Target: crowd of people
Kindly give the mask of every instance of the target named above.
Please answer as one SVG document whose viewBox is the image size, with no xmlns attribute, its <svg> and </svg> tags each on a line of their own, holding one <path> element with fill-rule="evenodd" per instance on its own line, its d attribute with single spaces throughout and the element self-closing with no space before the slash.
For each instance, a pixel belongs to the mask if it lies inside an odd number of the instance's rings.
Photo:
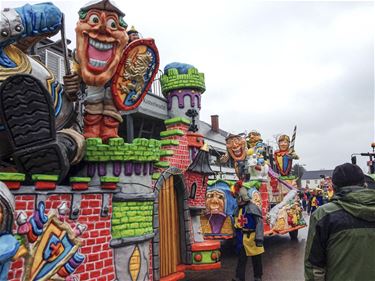
<svg viewBox="0 0 375 281">
<path fill-rule="evenodd" d="M 321 206 L 327 203 L 332 200 L 334 192 L 333 191 L 333 187 L 331 186 L 327 186 L 329 187 L 326 187 L 311 189 L 308 188 L 301 192 L 300 193 L 301 204 L 303 208 L 303 210 L 307 212 L 310 216 L 319 206 Z"/>
<path fill-rule="evenodd" d="M 375 190 L 365 181 L 368 179 L 357 165 L 347 163 L 338 166 L 334 169 L 332 177 L 333 189 L 335 194 L 329 203 L 323 205 L 316 209 L 311 215 L 308 235 L 305 252 L 305 280 L 309 281 L 318 280 L 361 280 L 365 281 L 375 280 L 374 254 L 375 250 Z"/>
<path fill-rule="evenodd" d="M 357 165 L 347 163 L 335 167 L 332 178 L 332 185 L 324 190 L 320 188 L 312 190 L 308 189 L 300 193 L 301 202 L 305 211 L 311 215 L 305 252 L 304 271 L 306 281 L 319 280 L 364 280 L 368 281 L 375 280 L 375 269 L 373 259 L 375 251 L 375 204 L 375 184 L 374 180 L 367 182 L 367 178 Z M 262 267 L 261 256 L 264 251 L 262 230 L 255 236 L 255 229 L 262 229 L 262 220 L 258 219 L 257 215 L 261 211 L 244 195 L 240 209 L 246 210 L 247 222 L 251 222 L 252 236 L 248 235 L 240 235 L 241 241 L 236 249 L 239 257 L 236 272 L 236 276 L 232 281 L 244 281 L 247 256 L 251 256 L 254 272 L 254 280 L 262 280 Z M 244 236 L 249 238 L 250 244 L 244 243 Z M 261 249 L 254 253 L 253 249 Z"/>
</svg>

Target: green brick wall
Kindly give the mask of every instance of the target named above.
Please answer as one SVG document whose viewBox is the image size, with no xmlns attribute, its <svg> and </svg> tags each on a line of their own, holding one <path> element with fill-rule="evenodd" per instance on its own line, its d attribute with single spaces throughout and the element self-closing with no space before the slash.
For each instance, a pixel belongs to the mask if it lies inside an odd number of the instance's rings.
<svg viewBox="0 0 375 281">
<path fill-rule="evenodd" d="M 113 202 L 112 227 L 112 238 L 123 238 L 136 236 L 140 236 L 146 234 L 151 234 L 153 231 L 153 201 L 147 201 L 145 202 Z"/>
<path fill-rule="evenodd" d="M 162 75 L 160 80 L 163 94 L 165 94 L 173 90 L 178 89 L 196 89 L 202 93 L 205 91 L 205 81 L 203 73 L 199 73 L 196 68 L 192 68 L 188 69 L 188 74 L 179 74 L 177 69 L 171 67 L 166 74 Z"/>
<path fill-rule="evenodd" d="M 119 161 L 126 161 L 149 162 L 157 162 L 160 160 L 161 142 L 157 140 L 151 139 L 145 139 L 141 138 L 135 139 L 132 144 L 124 143 L 124 140 L 121 138 L 116 138 L 110 139 L 108 144 L 103 144 L 101 138 L 90 138 L 86 140 L 86 145 L 85 160 L 94 162 Z"/>
</svg>

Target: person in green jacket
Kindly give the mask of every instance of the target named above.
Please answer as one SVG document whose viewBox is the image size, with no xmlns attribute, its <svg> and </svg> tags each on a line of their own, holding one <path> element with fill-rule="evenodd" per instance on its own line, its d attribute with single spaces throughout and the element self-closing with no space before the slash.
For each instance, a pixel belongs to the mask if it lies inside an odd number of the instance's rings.
<svg viewBox="0 0 375 281">
<path fill-rule="evenodd" d="M 336 167 L 333 172 L 332 180 L 334 188 L 335 194 L 332 201 L 318 208 L 311 217 L 305 252 L 305 280 L 354 281 L 371 281 L 375 280 L 375 190 L 371 189 L 365 188 L 365 177 L 361 169 L 356 165 L 346 163 Z"/>
</svg>

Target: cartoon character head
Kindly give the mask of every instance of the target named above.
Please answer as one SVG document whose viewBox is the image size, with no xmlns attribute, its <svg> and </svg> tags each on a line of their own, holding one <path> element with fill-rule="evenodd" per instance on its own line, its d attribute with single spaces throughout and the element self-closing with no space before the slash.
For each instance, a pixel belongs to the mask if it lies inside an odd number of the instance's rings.
<svg viewBox="0 0 375 281">
<path fill-rule="evenodd" d="M 135 40 L 140 39 L 140 37 L 139 33 L 135 28 L 133 25 L 129 31 L 127 31 L 127 33 L 129 37 L 129 43 L 134 41 Z"/>
<path fill-rule="evenodd" d="M 232 215 L 236 207 L 236 203 L 235 199 L 231 195 L 230 185 L 226 182 L 221 180 L 218 180 L 208 184 L 206 195 L 206 212 L 212 214 L 221 214 Z"/>
<path fill-rule="evenodd" d="M 207 212 L 215 214 L 220 213 L 224 213 L 225 197 L 224 192 L 217 190 L 210 190 L 212 191 L 208 191 L 206 195 L 206 210 Z"/>
<path fill-rule="evenodd" d="M 230 155 L 234 161 L 238 161 L 245 160 L 247 155 L 246 139 L 240 135 L 229 135 L 226 139 L 226 144 L 227 150 Z"/>
<path fill-rule="evenodd" d="M 251 131 L 248 135 L 248 147 L 251 148 L 255 147 L 258 142 L 262 142 L 263 141 L 261 137 L 261 134 L 259 132 L 255 131 Z"/>
<path fill-rule="evenodd" d="M 260 193 L 256 188 L 253 188 L 249 190 L 249 192 L 251 196 L 251 201 L 261 209 L 262 209 L 262 201 Z"/>
<path fill-rule="evenodd" d="M 290 140 L 289 136 L 285 135 L 281 135 L 278 139 L 278 144 L 280 152 L 281 151 L 287 151 L 289 148 L 290 144 Z"/>
<path fill-rule="evenodd" d="M 129 40 L 126 30 L 127 26 L 123 19 L 124 14 L 109 0 L 104 0 L 84 6 L 79 12 L 79 20 L 76 26 L 76 37 L 77 43 L 76 58 L 79 64 L 79 73 L 85 83 L 92 86 L 102 86 L 110 80 L 114 75 L 121 58 L 123 51 Z"/>
<path fill-rule="evenodd" d="M 15 207 L 15 201 L 13 196 L 10 192 L 6 186 L 6 185 L 1 182 L 0 183 L 0 235 L 3 233 L 11 233 L 13 224 Z"/>
</svg>

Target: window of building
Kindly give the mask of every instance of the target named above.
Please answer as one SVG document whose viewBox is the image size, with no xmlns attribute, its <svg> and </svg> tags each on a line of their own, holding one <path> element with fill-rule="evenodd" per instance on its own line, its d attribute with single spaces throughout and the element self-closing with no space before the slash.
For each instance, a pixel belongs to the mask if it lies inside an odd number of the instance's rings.
<svg viewBox="0 0 375 281">
<path fill-rule="evenodd" d="M 191 199 L 195 199 L 196 195 L 197 184 L 195 182 L 191 185 L 189 198 Z"/>
<path fill-rule="evenodd" d="M 56 80 L 60 82 L 61 83 L 63 83 L 63 77 L 65 74 L 65 65 L 63 56 L 60 55 L 49 50 L 46 50 L 46 65 L 49 70 L 54 74 Z"/>
<path fill-rule="evenodd" d="M 162 120 L 148 116 L 139 113 L 131 114 L 130 123 L 125 120 L 127 118 L 125 114 L 124 117 L 124 122 L 120 125 L 119 130 L 119 134 L 121 138 L 127 139 L 127 141 L 131 143 L 133 139 L 128 139 L 127 134 L 128 136 L 130 131 L 133 138 L 139 138 L 156 139 L 160 140 L 160 132 L 166 130 L 165 124 Z"/>
</svg>

